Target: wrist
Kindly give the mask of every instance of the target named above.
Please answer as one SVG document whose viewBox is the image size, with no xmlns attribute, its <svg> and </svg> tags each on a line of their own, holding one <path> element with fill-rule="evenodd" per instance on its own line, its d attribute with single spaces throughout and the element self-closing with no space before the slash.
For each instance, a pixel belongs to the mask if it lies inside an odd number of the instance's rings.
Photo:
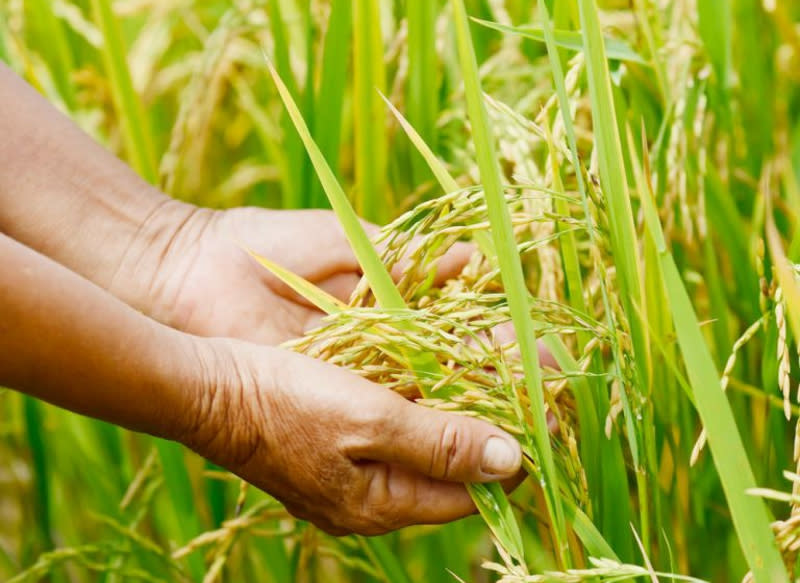
<svg viewBox="0 0 800 583">
<path fill-rule="evenodd" d="M 118 261 L 116 269 L 108 285 L 109 292 L 156 320 L 169 326 L 179 328 L 180 312 L 178 308 L 180 292 L 180 283 L 199 252 L 198 243 L 204 233 L 214 221 L 216 211 L 197 207 L 165 196 L 162 201 L 145 216 Z"/>
<path fill-rule="evenodd" d="M 250 344 L 234 340 L 183 335 L 190 340 L 187 348 L 193 356 L 185 361 L 192 363 L 184 402 L 173 426 L 168 428 L 163 437 L 177 441 L 216 463 L 227 466 L 241 464 L 251 457 L 260 444 L 260 437 L 263 433 L 263 424 L 257 419 L 263 411 L 256 412 L 253 405 L 264 406 L 264 396 L 271 394 L 271 379 L 258 372 L 271 369 L 271 348 L 258 348 L 258 354 L 254 354 L 255 348 Z"/>
</svg>

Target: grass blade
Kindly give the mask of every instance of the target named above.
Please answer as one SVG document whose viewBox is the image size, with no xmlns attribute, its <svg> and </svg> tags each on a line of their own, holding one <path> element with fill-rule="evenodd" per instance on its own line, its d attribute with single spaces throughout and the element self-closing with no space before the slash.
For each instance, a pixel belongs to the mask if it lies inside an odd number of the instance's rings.
<svg viewBox="0 0 800 583">
<path fill-rule="evenodd" d="M 631 385 L 633 394 L 631 398 L 621 391 L 632 456 L 637 470 L 636 475 L 639 498 L 640 530 L 646 547 L 650 547 L 650 500 L 658 495 L 658 491 L 647 482 L 657 474 L 653 432 L 645 429 L 649 424 L 652 385 L 648 365 L 651 360 L 646 331 L 640 315 L 643 310 L 641 264 L 625 165 L 612 90 L 608 63 L 595 0 L 580 0 L 579 9 L 591 105 L 594 134 L 602 191 L 607 202 L 611 249 L 617 273 L 619 292 L 628 318 L 634 362 L 633 373 L 636 378 Z"/>
<path fill-rule="evenodd" d="M 8 35 L 8 31 L 5 19 L 5 15 L 3 10 L 0 10 L 0 59 L 7 64 L 11 65 L 6 44 L 6 36 Z"/>
<path fill-rule="evenodd" d="M 396 118 L 418 152 L 423 158 L 446 194 L 460 189 L 458 184 L 432 150 L 428 145 L 424 138 L 418 133 L 414 127 L 395 107 L 385 96 L 381 95 L 385 103 Z"/>
<path fill-rule="evenodd" d="M 291 119 L 286 118 L 281 121 L 285 135 L 283 147 L 285 152 L 287 180 L 283 183 L 284 189 L 282 200 L 283 208 L 304 208 L 304 202 L 306 175 L 304 167 L 306 159 L 302 144 L 298 139 L 297 134 L 293 132 Z M 299 90 L 291 66 L 289 51 L 291 45 L 284 21 L 281 0 L 275 0 L 267 4 L 270 26 L 270 30 L 274 40 L 274 56 L 276 69 L 286 84 L 294 99 L 300 101 Z"/>
<path fill-rule="evenodd" d="M 410 122 L 417 130 L 423 141 L 429 144 L 436 144 L 436 120 L 438 112 L 438 88 L 436 64 L 436 21 L 439 5 L 436 1 L 412 0 L 407 3 L 406 11 L 408 26 L 408 59 L 409 65 L 406 104 Z M 417 156 L 411 158 L 415 183 L 422 183 L 429 175 Z"/>
<path fill-rule="evenodd" d="M 67 40 L 64 29 L 60 21 L 56 18 L 53 3 L 42 0 L 26 1 L 26 8 L 31 11 L 29 21 L 35 31 L 38 42 L 38 49 L 49 66 L 60 95 L 68 109 L 72 110 L 75 106 L 75 93 L 73 84 L 71 80 L 71 74 L 74 69 L 72 50 Z"/>
<path fill-rule="evenodd" d="M 379 568 L 387 583 L 411 583 L 411 580 L 399 560 L 395 555 L 388 547 L 384 539 L 371 537 L 370 538 L 358 537 L 363 549 L 368 557 L 375 566 Z"/>
<path fill-rule="evenodd" d="M 608 202 L 612 249 L 621 281 L 621 291 L 630 306 L 641 305 L 641 292 L 639 268 L 640 262 L 629 191 L 610 80 L 610 76 L 595 0 L 580 0 L 580 10 L 584 41 L 584 48 L 592 107 L 593 122 L 602 188 Z M 642 348 L 646 343 L 634 338 L 635 348 Z M 639 326 L 631 321 L 632 333 L 637 336 Z"/>
<path fill-rule="evenodd" d="M 333 296 L 299 276 L 262 256 L 259 255 L 251 250 L 246 250 L 249 255 L 253 258 L 271 273 L 294 291 L 310 302 L 321 311 L 327 314 L 334 314 L 346 308 L 345 304 Z"/>
<path fill-rule="evenodd" d="M 379 257 L 345 194 L 311 136 L 303 119 L 288 90 L 269 61 L 268 66 L 289 114 L 307 150 L 331 204 L 341 223 L 346 235 L 378 302 L 384 310 L 406 310 L 407 306 Z M 502 488 L 470 486 L 473 498 L 481 513 L 493 516 L 493 522 L 489 524 L 496 537 L 509 550 L 513 549 L 521 558 L 521 547 L 513 533 L 520 530 L 512 513 L 497 513 L 498 508 L 504 508 L 508 503 Z M 439 375 L 441 367 L 431 354 L 407 354 L 403 355 L 417 375 Z M 538 403 L 544 420 L 543 395 Z M 401 321 L 398 325 L 414 326 L 409 322 Z M 541 426 L 546 427 L 546 422 Z"/>
<path fill-rule="evenodd" d="M 95 23 L 102 32 L 104 40 L 103 59 L 107 75 L 110 80 L 114 103 L 122 126 L 125 149 L 132 166 L 143 178 L 152 184 L 157 184 L 158 175 L 148 117 L 144 116 L 144 110 L 139 95 L 135 92 L 126 58 L 126 52 L 121 28 L 113 11 L 109 0 L 91 0 Z"/>
<path fill-rule="evenodd" d="M 395 309 L 400 310 L 407 308 L 404 301 L 379 257 L 354 210 L 350 205 L 346 195 L 336 179 L 334 174 L 312 137 L 307 126 L 288 89 L 281 79 L 271 62 L 268 61 L 268 66 L 289 115 L 307 151 L 331 205 L 339 220 L 358 261 L 371 285 L 373 292 L 383 308 L 389 310 Z"/>
<path fill-rule="evenodd" d="M 277 72 L 268 60 L 268 66 L 289 114 L 304 144 L 333 209 L 337 216 L 353 251 L 368 281 L 378 303 L 385 310 L 407 310 L 407 305 L 377 253 L 353 208 L 313 139 L 290 93 L 281 80 Z M 417 374 L 438 375 L 442 368 L 432 355 L 426 353 L 405 355 L 409 364 Z M 413 326 L 412 322 L 400 320 L 398 326 Z"/>
<path fill-rule="evenodd" d="M 499 23 L 473 18 L 472 20 L 485 27 L 505 33 L 516 34 L 535 41 L 545 42 L 545 34 L 542 26 L 533 25 L 513 26 L 507 26 Z M 610 37 L 605 38 L 608 59 L 626 61 L 644 65 L 649 65 L 648 61 L 638 53 L 625 41 Z M 552 33 L 556 46 L 573 51 L 582 51 L 584 46 L 582 36 L 580 32 L 553 29 Z"/>
<path fill-rule="evenodd" d="M 629 527 L 630 521 L 630 503 L 620 438 L 615 431 L 608 440 L 581 440 L 582 456 L 587 467 L 590 491 L 598 502 L 595 506 L 596 518 L 601 521 L 603 531 L 624 559 L 633 561 L 633 550 Z M 565 79 L 546 5 L 539 3 L 543 35 L 546 42 L 558 99 L 579 191 L 590 242 L 597 246 L 595 231 L 589 206 L 587 188 L 577 147 L 576 133 L 573 122 L 569 114 L 571 110 L 565 86 Z M 610 405 L 608 395 L 598 376 L 592 383 L 592 391 L 580 384 L 573 384 L 579 411 L 579 421 L 584 431 L 590 431 L 594 427 L 601 427 Z M 573 266 L 567 269 L 571 276 L 569 297 L 571 303 L 577 302 L 578 311 L 583 300 L 579 297 L 580 277 L 576 272 L 574 248 L 572 254 L 567 246 L 562 251 L 562 259 Z M 568 354 L 560 340 L 547 336 L 543 339 L 553 354 Z M 610 328 L 614 328 L 608 290 L 601 284 L 602 297 Z M 615 348 L 613 352 L 618 372 L 621 368 L 619 348 Z M 555 157 L 550 156 L 555 176 L 558 172 Z M 638 460 L 636 442 L 632 441 L 634 459 Z M 595 373 L 602 374 L 602 364 L 597 361 Z M 629 434 L 634 435 L 632 425 L 629 420 Z M 596 460 L 600 463 L 596 467 L 592 460 Z M 595 450 L 596 446 L 600 449 L 599 456 Z M 562 239 L 562 246 L 569 242 Z M 564 364 L 558 360 L 564 370 Z"/>
<path fill-rule="evenodd" d="M 194 496 L 188 471 L 183 456 L 183 448 L 177 443 L 160 439 L 154 439 L 160 457 L 164 478 L 171 500 L 173 512 L 176 518 L 178 532 L 172 533 L 181 537 L 181 542 L 190 541 L 202 531 L 194 500 Z M 190 572 L 195 581 L 200 581 L 203 577 L 204 568 L 202 556 L 196 552 L 187 556 Z"/>
<path fill-rule="evenodd" d="M 565 515 L 570 522 L 576 534 L 581 540 L 590 556 L 601 558 L 607 558 L 619 561 L 618 557 L 603 537 L 597 530 L 595 526 L 585 513 L 579 508 L 573 504 L 565 504 Z"/>
<path fill-rule="evenodd" d="M 374 222 L 383 223 L 390 214 L 392 206 L 386 183 L 387 157 L 387 136 L 380 93 L 385 91 L 385 73 L 379 4 L 374 0 L 355 0 L 353 4 L 354 30 L 354 92 L 355 136 L 356 208 L 361 216 Z"/>
<path fill-rule="evenodd" d="M 343 112 L 347 87 L 348 57 L 348 50 L 352 33 L 352 0 L 332 0 L 331 5 L 331 14 L 329 19 L 328 30 L 325 38 L 321 69 L 321 78 L 317 98 L 315 113 L 316 124 L 314 130 L 315 140 L 328 164 L 336 171 L 340 154 Z M 314 177 L 311 184 L 311 206 L 318 208 L 330 206 L 320 181 Z"/>
<path fill-rule="evenodd" d="M 727 89 L 729 85 L 733 59 L 733 52 L 731 47 L 733 15 L 731 4 L 728 0 L 719 0 L 715 2 L 697 2 L 698 29 L 709 56 L 722 88 Z"/>
<path fill-rule="evenodd" d="M 47 551 L 54 548 L 51 519 L 51 492 L 50 467 L 47 459 L 44 435 L 42 430 L 44 426 L 41 410 L 43 405 L 32 397 L 24 396 L 23 407 L 25 426 L 25 432 L 30 450 L 35 490 L 35 502 L 34 509 L 36 520 L 36 527 Z"/>
<path fill-rule="evenodd" d="M 482 517 L 493 533 L 510 555 L 524 566 L 524 550 L 521 533 L 509 501 L 499 483 L 488 483 L 486 484 L 469 484 L 468 489 L 474 500 Z"/>
<path fill-rule="evenodd" d="M 488 117 L 484 104 L 466 11 L 462 0 L 452 0 L 454 14 L 459 58 L 464 79 L 468 113 L 471 123 L 482 183 L 484 189 L 498 262 L 521 353 L 525 375 L 525 383 L 530 399 L 532 419 L 525 413 L 521 419 L 529 419 L 524 425 L 533 430 L 534 451 L 538 454 L 543 488 L 554 530 L 554 545 L 560 565 L 568 565 L 567 539 L 557 477 L 551 449 L 544 406 L 544 394 L 535 333 L 529 312 L 528 293 L 501 181 L 494 141 L 490 131 Z"/>
<path fill-rule="evenodd" d="M 770 518 L 763 500 L 746 493 L 755 487 L 755 479 L 728 400 L 720 388 L 720 380 L 691 301 L 663 235 L 651 192 L 642 192 L 642 197 L 645 219 L 657 250 L 678 340 L 683 356 L 688 376 L 694 391 L 695 403 L 708 437 L 709 448 L 727 499 L 740 545 L 756 582 L 777 582 L 788 581 L 784 565 L 775 545 L 770 526 Z"/>
<path fill-rule="evenodd" d="M 788 319 L 794 339 L 800 339 L 800 292 L 794 270 L 783 248 L 779 232 L 776 227 L 772 207 L 772 197 L 770 181 L 771 173 L 768 169 L 762 182 L 766 206 L 766 221 L 765 226 L 767 243 L 775 266 L 776 277 L 782 289 L 787 308 Z"/>
</svg>

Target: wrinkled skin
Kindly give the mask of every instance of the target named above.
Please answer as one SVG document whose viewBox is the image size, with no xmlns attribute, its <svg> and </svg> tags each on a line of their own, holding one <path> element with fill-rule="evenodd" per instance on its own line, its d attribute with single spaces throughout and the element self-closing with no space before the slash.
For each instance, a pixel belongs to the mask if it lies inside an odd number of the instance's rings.
<svg viewBox="0 0 800 583">
<path fill-rule="evenodd" d="M 240 208 L 222 212 L 197 209 L 184 224 L 158 271 L 162 276 L 153 284 L 163 318 L 176 327 L 199 335 L 232 337 L 272 345 L 300 336 L 319 321 L 321 314 L 257 263 L 241 249 L 245 247 L 278 263 L 344 301 L 348 299 L 361 277 L 360 269 L 335 215 L 328 211 L 271 211 L 253 208 Z M 457 274 L 469 258 L 472 247 L 459 243 L 439 262 L 437 284 Z M 365 223 L 365 228 L 372 234 L 378 230 L 375 226 Z M 398 266 L 395 275 L 399 276 L 402 266 Z"/>
<path fill-rule="evenodd" d="M 358 277 L 357 265 L 331 212 L 283 212 L 249 209 L 217 212 L 174 201 L 147 183 L 68 120 L 6 66 L 0 63 L 0 254 L 7 269 L 1 284 L 0 382 L 73 411 L 182 442 L 284 501 L 292 512 L 332 532 L 376 533 L 407 524 L 449 520 L 473 511 L 461 482 L 503 479 L 517 474 L 521 458 L 518 444 L 502 431 L 482 422 L 420 407 L 351 373 L 274 347 L 311 327 L 320 315 L 272 278 L 237 245 L 237 241 L 342 297 L 348 296 Z M 468 252 L 461 246 L 441 263 L 440 278 L 458 270 Z M 495 469 L 482 469 L 485 444 L 507 444 L 506 456 L 495 447 Z"/>
<path fill-rule="evenodd" d="M 292 514 L 334 534 L 378 534 L 412 524 L 447 522 L 472 513 L 475 509 L 462 483 L 504 480 L 517 474 L 521 460 L 519 446 L 505 433 L 485 422 L 420 407 L 385 389 L 337 367 L 278 349 L 267 349 L 231 340 L 214 340 L 212 354 L 202 358 L 215 363 L 211 371 L 227 371 L 207 381 L 203 397 L 189 415 L 197 420 L 183 439 L 192 448 L 281 500 Z M 169 277 L 155 284 L 162 300 L 170 306 L 162 312 L 172 325 L 200 335 L 243 339 L 272 345 L 300 335 L 319 319 L 320 314 L 259 266 L 239 246 L 246 246 L 295 272 L 345 300 L 360 278 L 359 267 L 333 214 L 321 211 L 274 212 L 257 209 L 239 209 L 222 213 L 197 213 L 185 226 L 159 271 Z M 509 446 L 505 470 L 495 472 L 481 470 L 484 444 L 493 437 Z M 459 245 L 440 262 L 437 279 L 441 281 L 456 274 L 468 258 L 471 247 Z"/>
<path fill-rule="evenodd" d="M 474 507 L 461 482 L 489 482 L 513 475 L 520 465 L 519 447 L 500 430 L 482 421 L 427 409 L 407 401 L 392 392 L 331 365 L 279 350 L 252 349 L 240 344 L 235 351 L 220 350 L 216 356 L 236 354 L 237 362 L 227 365 L 237 370 L 241 380 L 230 389 L 216 382 L 217 392 L 209 393 L 197 417 L 204 420 L 184 441 L 192 448 L 281 500 L 294 516 L 310 521 L 331 534 L 379 534 L 412 524 L 448 522 L 474 512 Z M 506 471 L 499 474 L 481 470 L 483 447 L 488 438 L 496 438 L 511 446 Z"/>
</svg>

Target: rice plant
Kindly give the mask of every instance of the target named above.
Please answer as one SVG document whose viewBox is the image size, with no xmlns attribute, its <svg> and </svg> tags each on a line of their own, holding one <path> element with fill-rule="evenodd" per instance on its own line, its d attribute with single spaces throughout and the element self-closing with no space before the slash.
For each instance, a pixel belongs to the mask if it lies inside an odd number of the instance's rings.
<svg viewBox="0 0 800 583">
<path fill-rule="evenodd" d="M 73 416 L 6 391 L 0 397 L 0 575 L 13 581 L 64 580 L 231 581 L 610 581 L 637 580 L 784 581 L 798 577 L 800 470 L 798 367 L 800 328 L 800 239 L 796 225 L 800 203 L 800 10 L 790 3 L 578 0 L 574 2 L 292 0 L 192 3 L 10 0 L 0 7 L 0 56 L 84 128 L 126 159 L 139 173 L 174 196 L 211 206 L 331 207 L 341 220 L 365 276 L 346 304 L 262 256 L 254 259 L 327 315 L 320 325 L 286 347 L 352 370 L 424 405 L 488 420 L 517 437 L 528 479 L 510 496 L 498 486 L 468 486 L 480 515 L 446 527 L 416 527 L 379 538 L 333 538 L 289 516 L 277 502 L 176 447 Z M 448 249 L 467 242 L 474 250 L 466 267 L 439 288 L 430 275 Z M 370 241 L 357 216 L 385 223 Z"/>
</svg>

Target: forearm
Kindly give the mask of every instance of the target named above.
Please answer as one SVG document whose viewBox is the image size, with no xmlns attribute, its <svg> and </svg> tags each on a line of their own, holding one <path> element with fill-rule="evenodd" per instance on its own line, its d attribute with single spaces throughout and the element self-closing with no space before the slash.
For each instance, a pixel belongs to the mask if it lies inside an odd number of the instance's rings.
<svg viewBox="0 0 800 583">
<path fill-rule="evenodd" d="M 138 430 L 176 439 L 185 432 L 184 423 L 197 400 L 203 384 L 198 372 L 205 368 L 198 354 L 199 345 L 194 338 L 166 327 L 142 315 L 93 284 L 47 258 L 0 234 L 0 263 L 4 268 L 0 280 L 0 385 L 9 386 L 68 409 Z M 185 415 L 177 420 L 179 411 Z"/>
<path fill-rule="evenodd" d="M 123 163 L 91 139 L 4 65 L 0 62 L 0 231 L 64 265 L 117 295 L 140 310 L 150 311 L 150 291 L 160 258 L 168 249 L 172 235 L 197 211 L 193 207 L 173 200 L 146 183 Z"/>
</svg>

